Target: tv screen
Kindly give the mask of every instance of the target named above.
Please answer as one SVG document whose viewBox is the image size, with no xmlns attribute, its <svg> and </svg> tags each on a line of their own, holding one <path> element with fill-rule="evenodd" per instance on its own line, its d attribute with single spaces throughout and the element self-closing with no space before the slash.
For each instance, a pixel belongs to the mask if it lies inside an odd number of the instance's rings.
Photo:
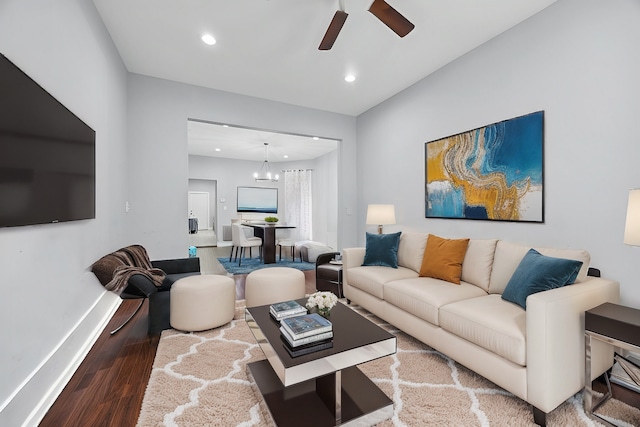
<svg viewBox="0 0 640 427">
<path fill-rule="evenodd" d="M 276 214 L 278 210 L 278 188 L 256 187 L 243 187 L 239 186 L 237 189 L 237 212 L 249 213 L 250 212 Z"/>
<path fill-rule="evenodd" d="M 6 227 L 60 222 L 95 218 L 95 132 L 88 126 L 4 56 L 0 53 L 0 227 Z"/>
</svg>

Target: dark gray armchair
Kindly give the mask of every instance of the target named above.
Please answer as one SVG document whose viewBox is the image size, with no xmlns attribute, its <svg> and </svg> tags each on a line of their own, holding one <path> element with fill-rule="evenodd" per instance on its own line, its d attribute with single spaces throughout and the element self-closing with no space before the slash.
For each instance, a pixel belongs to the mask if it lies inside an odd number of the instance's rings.
<svg viewBox="0 0 640 427">
<path fill-rule="evenodd" d="M 140 302 L 134 312 L 117 328 L 110 333 L 114 334 L 120 330 L 132 319 L 142 306 L 145 300 L 149 300 L 148 334 L 152 335 L 159 334 L 163 330 L 170 328 L 170 289 L 174 282 L 184 277 L 201 274 L 199 258 L 186 258 L 150 261 L 144 248 L 139 245 L 132 245 L 106 255 L 92 265 L 92 270 L 104 287 L 117 293 L 124 299 L 138 298 Z"/>
</svg>

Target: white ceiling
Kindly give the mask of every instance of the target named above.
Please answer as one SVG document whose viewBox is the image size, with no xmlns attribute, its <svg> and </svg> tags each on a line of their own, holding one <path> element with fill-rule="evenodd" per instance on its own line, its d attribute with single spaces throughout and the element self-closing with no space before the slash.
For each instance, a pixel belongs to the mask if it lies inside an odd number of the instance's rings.
<svg viewBox="0 0 640 427">
<path fill-rule="evenodd" d="M 400 38 L 368 11 L 372 0 L 343 0 L 348 18 L 333 48 L 328 51 L 318 51 L 318 46 L 339 4 L 338 0 L 93 0 L 128 70 L 134 73 L 318 109 L 355 116 L 362 113 L 550 5 L 554 0 L 386 0 L 416 26 L 405 38 Z M 205 33 L 210 33 L 218 40 L 214 46 L 206 46 L 199 38 Z M 352 84 L 343 80 L 345 73 L 353 73 L 358 78 Z"/>
<path fill-rule="evenodd" d="M 386 0 L 416 26 L 405 38 L 400 38 L 368 11 L 372 0 L 341 0 L 349 16 L 332 49 L 319 52 L 318 46 L 339 4 L 339 0 L 93 0 L 129 72 L 317 109 L 354 116 L 362 113 L 555 2 L 550 0 Z M 309 138 L 260 132 L 255 130 L 240 130 L 191 122 L 189 129 L 189 153 L 207 156 L 259 160 L 264 158 L 263 141 L 270 142 L 269 157 L 274 161 L 315 158 L 338 146 L 335 141 L 318 141 L 309 145 Z M 218 42 L 212 46 L 205 45 L 200 38 L 205 33 L 212 34 Z M 352 83 L 345 82 L 344 77 L 349 72 L 358 78 Z"/>
</svg>

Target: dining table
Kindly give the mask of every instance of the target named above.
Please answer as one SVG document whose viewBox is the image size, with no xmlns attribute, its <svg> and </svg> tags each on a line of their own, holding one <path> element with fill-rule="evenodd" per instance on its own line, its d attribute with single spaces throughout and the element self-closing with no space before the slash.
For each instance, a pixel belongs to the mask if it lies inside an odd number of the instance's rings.
<svg viewBox="0 0 640 427">
<path fill-rule="evenodd" d="M 289 225 L 270 224 L 248 223 L 244 223 L 243 225 L 254 228 L 254 236 L 261 238 L 263 246 L 262 251 L 262 259 L 264 264 L 276 263 L 276 231 L 282 229 L 293 229 L 297 227 Z"/>
</svg>

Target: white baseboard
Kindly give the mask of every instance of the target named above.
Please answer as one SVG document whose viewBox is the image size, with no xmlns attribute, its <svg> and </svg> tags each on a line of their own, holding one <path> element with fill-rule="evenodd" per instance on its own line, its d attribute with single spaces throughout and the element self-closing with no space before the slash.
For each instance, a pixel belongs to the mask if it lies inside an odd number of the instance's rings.
<svg viewBox="0 0 640 427">
<path fill-rule="evenodd" d="M 60 343 L 20 386 L 0 411 L 0 425 L 7 426 L 37 426 L 58 397 L 94 344 L 122 301 L 119 297 L 111 292 L 105 292 L 87 312 L 84 316 Z"/>
</svg>

